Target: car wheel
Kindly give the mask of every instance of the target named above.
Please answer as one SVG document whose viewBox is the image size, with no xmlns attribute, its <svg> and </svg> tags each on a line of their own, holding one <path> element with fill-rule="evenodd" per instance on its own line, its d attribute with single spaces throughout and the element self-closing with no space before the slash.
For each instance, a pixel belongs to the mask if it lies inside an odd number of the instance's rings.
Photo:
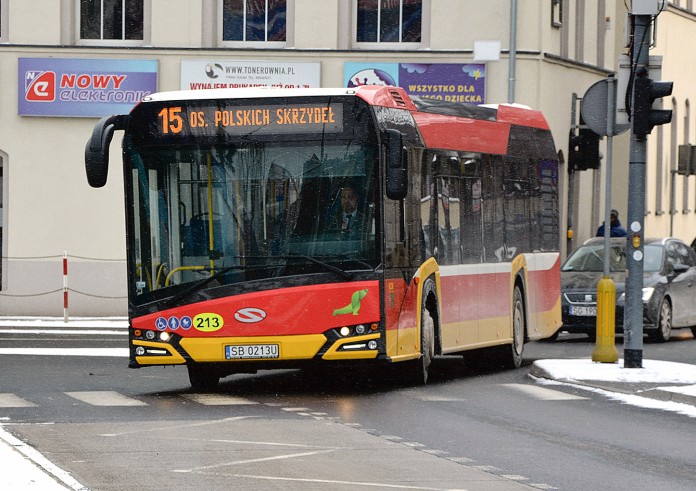
<svg viewBox="0 0 696 491">
<path fill-rule="evenodd" d="M 657 330 L 653 331 L 653 340 L 659 342 L 666 342 L 671 338 L 672 320 L 672 309 L 668 298 L 664 298 L 660 306 Z"/>
<path fill-rule="evenodd" d="M 204 365 L 193 362 L 187 365 L 190 384 L 195 390 L 211 390 L 216 388 L 220 379 L 219 373 L 212 368 Z"/>
<path fill-rule="evenodd" d="M 512 344 L 505 348 L 503 363 L 506 368 L 518 368 L 521 366 L 524 348 L 525 326 L 525 311 L 522 293 L 519 287 L 515 287 L 513 295 L 512 326 Z"/>
</svg>

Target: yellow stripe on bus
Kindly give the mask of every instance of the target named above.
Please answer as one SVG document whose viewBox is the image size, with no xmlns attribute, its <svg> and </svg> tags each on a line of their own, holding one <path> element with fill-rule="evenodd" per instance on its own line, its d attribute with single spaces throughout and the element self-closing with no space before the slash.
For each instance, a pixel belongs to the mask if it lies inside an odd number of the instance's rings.
<svg viewBox="0 0 696 491">
<path fill-rule="evenodd" d="M 156 355 L 136 356 L 136 362 L 141 365 L 181 364 L 185 364 L 185 360 L 171 345 L 164 343 L 138 340 L 134 340 L 132 344 L 135 346 L 139 346 L 161 350 L 165 350 L 169 353 L 165 355 Z"/>
<path fill-rule="evenodd" d="M 310 359 L 314 357 L 327 340 L 323 334 L 316 334 L 312 335 L 274 336 L 244 337 L 196 338 L 181 338 L 180 345 L 195 362 L 215 362 L 226 361 L 225 354 L 225 345 L 279 344 L 279 356 L 276 360 L 291 360 Z"/>
</svg>

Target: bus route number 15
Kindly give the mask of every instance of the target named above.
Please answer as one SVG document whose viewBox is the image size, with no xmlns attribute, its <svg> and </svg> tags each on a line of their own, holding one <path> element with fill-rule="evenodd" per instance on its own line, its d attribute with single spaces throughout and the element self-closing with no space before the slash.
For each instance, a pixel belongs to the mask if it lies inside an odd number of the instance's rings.
<svg viewBox="0 0 696 491">
<path fill-rule="evenodd" d="M 165 135 L 169 133 L 178 134 L 183 128 L 183 120 L 180 114 L 183 109 L 179 106 L 172 107 L 164 107 L 157 115 L 162 118 L 162 131 Z"/>
</svg>

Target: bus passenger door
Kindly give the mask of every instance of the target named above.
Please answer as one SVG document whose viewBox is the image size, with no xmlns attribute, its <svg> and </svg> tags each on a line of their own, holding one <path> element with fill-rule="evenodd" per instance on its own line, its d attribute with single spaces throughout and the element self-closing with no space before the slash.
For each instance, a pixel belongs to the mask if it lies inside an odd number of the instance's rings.
<svg viewBox="0 0 696 491">
<path fill-rule="evenodd" d="M 436 246 L 434 252 L 440 268 L 441 282 L 441 340 L 443 353 L 456 349 L 470 342 L 476 335 L 477 327 L 470 323 L 465 330 L 463 320 L 467 317 L 475 317 L 477 313 L 472 313 L 465 293 L 468 289 L 461 271 L 461 184 L 458 175 L 458 160 L 441 159 L 441 171 L 447 174 L 438 176 L 435 180 L 434 196 L 438 198 L 431 201 L 436 207 L 437 219 L 433 222 L 437 225 L 430 228 Z"/>
<path fill-rule="evenodd" d="M 479 330 L 480 336 L 479 341 L 485 343 L 496 342 L 509 337 L 511 295 L 510 297 L 510 263 L 506 237 L 505 197 L 503 183 L 503 161 L 501 157 L 488 154 L 482 158 L 481 188 L 482 198 L 481 209 L 482 231 L 482 263 L 478 277 L 478 290 L 480 311 Z"/>
<path fill-rule="evenodd" d="M 461 252 L 460 271 L 461 279 L 460 308 L 462 340 L 465 344 L 479 343 L 480 335 L 479 319 L 481 314 L 481 305 L 487 301 L 485 297 L 481 295 L 481 285 L 479 279 L 481 271 L 483 256 L 483 234 L 481 181 L 480 177 L 476 177 L 478 161 L 470 161 L 463 164 L 463 172 L 464 176 L 461 180 L 461 207 L 460 211 L 461 219 Z M 468 177 L 467 172 L 472 176 Z"/>
</svg>

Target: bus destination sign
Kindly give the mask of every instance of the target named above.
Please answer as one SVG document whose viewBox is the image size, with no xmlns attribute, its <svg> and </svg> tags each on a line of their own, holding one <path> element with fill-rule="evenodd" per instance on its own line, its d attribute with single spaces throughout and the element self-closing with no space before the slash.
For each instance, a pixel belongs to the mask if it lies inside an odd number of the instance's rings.
<svg viewBox="0 0 696 491">
<path fill-rule="evenodd" d="M 269 134 L 314 133 L 321 132 L 338 133 L 343 130 L 343 105 L 339 103 L 319 104 L 298 104 L 238 106 L 216 104 L 215 106 L 175 103 L 164 106 L 157 114 L 157 133 L 162 136 L 213 136 L 222 133 L 234 135 L 245 135 L 251 133 L 256 135 Z"/>
</svg>

